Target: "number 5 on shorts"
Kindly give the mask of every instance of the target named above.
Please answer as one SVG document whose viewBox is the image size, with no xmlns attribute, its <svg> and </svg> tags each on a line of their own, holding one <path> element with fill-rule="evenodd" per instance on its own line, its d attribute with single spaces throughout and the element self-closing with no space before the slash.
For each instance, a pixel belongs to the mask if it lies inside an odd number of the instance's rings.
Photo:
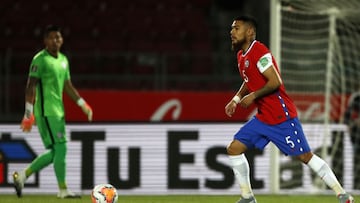
<svg viewBox="0 0 360 203">
<path fill-rule="evenodd" d="M 285 139 L 287 144 L 292 148 L 296 147 L 295 146 L 294 142 L 291 140 L 290 139 L 291 137 L 290 136 L 286 136 Z"/>
</svg>

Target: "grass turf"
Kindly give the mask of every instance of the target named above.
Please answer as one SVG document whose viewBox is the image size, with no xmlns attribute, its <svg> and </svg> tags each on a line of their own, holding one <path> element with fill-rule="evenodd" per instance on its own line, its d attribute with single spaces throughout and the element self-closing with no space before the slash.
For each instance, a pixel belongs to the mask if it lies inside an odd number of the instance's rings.
<svg viewBox="0 0 360 203">
<path fill-rule="evenodd" d="M 210 195 L 211 196 L 203 195 L 175 195 L 153 196 L 146 196 L 142 195 L 136 196 L 123 196 L 119 195 L 118 203 L 234 203 L 238 200 L 238 196 L 226 195 L 228 196 Z M 328 203 L 337 203 L 338 201 L 335 196 L 331 195 L 257 195 L 256 197 L 258 203 L 311 203 L 315 202 Z M 70 203 L 91 203 L 90 195 L 84 196 L 80 199 L 59 199 L 54 195 L 26 195 L 21 198 L 18 198 L 14 195 L 0 195 L 0 202 L 3 203 Z M 360 199 L 360 196 L 355 196 L 355 199 Z"/>
</svg>

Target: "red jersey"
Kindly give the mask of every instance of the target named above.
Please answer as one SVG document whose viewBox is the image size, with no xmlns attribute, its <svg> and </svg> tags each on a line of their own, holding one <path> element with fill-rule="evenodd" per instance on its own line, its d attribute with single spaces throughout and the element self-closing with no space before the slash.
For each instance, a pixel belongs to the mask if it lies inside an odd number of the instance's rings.
<svg viewBox="0 0 360 203">
<path fill-rule="evenodd" d="M 266 46 L 258 41 L 254 40 L 248 49 L 244 54 L 242 50 L 240 50 L 237 55 L 238 65 L 239 72 L 245 83 L 250 92 L 253 92 L 262 88 L 266 84 L 267 80 L 262 73 L 269 67 L 273 66 L 280 75 L 278 67 L 274 58 Z M 258 109 L 256 116 L 259 120 L 265 123 L 270 124 L 278 124 L 291 118 L 297 117 L 297 113 L 296 108 L 293 102 L 287 94 L 285 90 L 284 83 L 274 93 L 264 96 L 255 100 L 255 103 Z"/>
</svg>

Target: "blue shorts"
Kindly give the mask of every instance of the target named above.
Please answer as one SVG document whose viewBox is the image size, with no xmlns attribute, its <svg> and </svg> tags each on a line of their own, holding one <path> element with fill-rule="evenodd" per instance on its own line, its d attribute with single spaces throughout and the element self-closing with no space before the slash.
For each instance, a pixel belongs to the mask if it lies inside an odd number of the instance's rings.
<svg viewBox="0 0 360 203">
<path fill-rule="evenodd" d="M 248 149 L 257 148 L 263 150 L 270 141 L 276 145 L 283 154 L 293 156 L 297 156 L 311 151 L 303 131 L 301 124 L 297 118 L 290 119 L 282 123 L 275 125 L 271 125 L 264 123 L 258 120 L 255 116 L 250 120 L 234 135 L 234 139 L 238 140 L 247 146 Z"/>
</svg>

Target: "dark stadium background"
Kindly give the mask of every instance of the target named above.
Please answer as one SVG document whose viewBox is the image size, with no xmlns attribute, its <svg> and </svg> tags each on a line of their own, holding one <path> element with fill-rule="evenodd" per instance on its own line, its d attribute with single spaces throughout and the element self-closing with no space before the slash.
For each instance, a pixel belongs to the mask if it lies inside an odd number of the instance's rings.
<svg viewBox="0 0 360 203">
<path fill-rule="evenodd" d="M 259 25 L 257 39 L 269 45 L 269 1 L 253 0 L 151 0 L 99 0 L 75 1 L 65 0 L 61 1 L 27 0 L 3 0 L 0 7 L 0 122 L 20 122 L 24 111 L 24 91 L 30 62 L 35 53 L 43 48 L 42 35 L 43 28 L 49 24 L 56 24 L 62 27 L 64 40 L 63 51 L 69 57 L 73 84 L 79 89 L 94 90 L 138 91 L 157 92 L 169 91 L 222 92 L 233 92 L 237 90 L 241 81 L 238 74 L 235 55 L 230 49 L 229 32 L 233 17 L 243 14 L 249 14 L 255 16 L 258 20 Z"/>
</svg>

